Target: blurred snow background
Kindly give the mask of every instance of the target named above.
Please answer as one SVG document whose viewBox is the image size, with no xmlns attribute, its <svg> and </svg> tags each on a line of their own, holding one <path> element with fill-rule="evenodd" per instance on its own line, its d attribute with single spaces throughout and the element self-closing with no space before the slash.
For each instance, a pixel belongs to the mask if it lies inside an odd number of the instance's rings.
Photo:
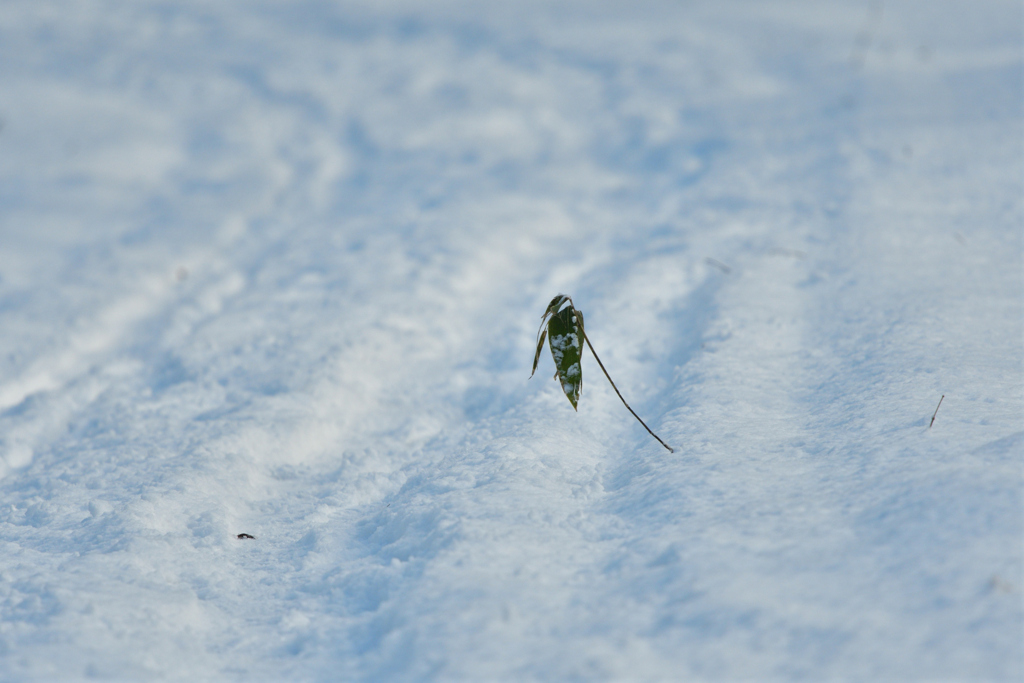
<svg viewBox="0 0 1024 683">
<path fill-rule="evenodd" d="M 1018 679 L 1024 675 L 1024 484 L 1022 12 L 1020 2 L 667 3 L 133 2 L 7 0 L 0 13 L 0 680 L 291 680 Z M 571 293 L 606 364 L 632 406 L 677 452 L 670 456 L 628 415 L 589 356 L 578 415 L 551 380 L 549 355 L 528 382 L 537 322 L 555 293 Z"/>
</svg>

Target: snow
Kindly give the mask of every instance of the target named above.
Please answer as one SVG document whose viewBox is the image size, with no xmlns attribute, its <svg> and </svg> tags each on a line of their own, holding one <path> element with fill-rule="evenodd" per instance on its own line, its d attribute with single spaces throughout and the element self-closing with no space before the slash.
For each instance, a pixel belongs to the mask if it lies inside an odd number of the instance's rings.
<svg viewBox="0 0 1024 683">
<path fill-rule="evenodd" d="M 454 680 L 1019 679 L 1024 676 L 1024 407 L 1022 19 L 1019 2 L 653 3 L 160 2 L 9 0 L 0 9 L 0 680 Z M 544 353 L 537 376 L 527 382 L 540 314 L 558 291 L 571 295 L 588 320 L 587 334 L 631 407 L 677 452 L 669 455 L 626 411 L 588 353 L 578 414 L 564 398 Z"/>
</svg>

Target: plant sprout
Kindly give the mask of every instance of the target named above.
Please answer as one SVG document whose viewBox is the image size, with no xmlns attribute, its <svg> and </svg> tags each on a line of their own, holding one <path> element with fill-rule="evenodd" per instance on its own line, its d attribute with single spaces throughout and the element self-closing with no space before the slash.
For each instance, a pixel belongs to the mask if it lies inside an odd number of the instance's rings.
<svg viewBox="0 0 1024 683">
<path fill-rule="evenodd" d="M 581 363 L 584 341 L 591 351 L 604 374 L 620 399 L 629 411 L 659 443 L 671 452 L 675 451 L 658 437 L 631 408 L 622 396 L 593 347 L 584 329 L 583 313 L 574 307 L 571 297 L 560 294 L 552 299 L 543 315 L 538 335 L 538 340 L 530 378 L 535 374 L 546 337 L 547 338 L 556 369 L 554 377 L 559 383 L 572 406 L 576 411 L 582 388 L 582 368 Z"/>
</svg>

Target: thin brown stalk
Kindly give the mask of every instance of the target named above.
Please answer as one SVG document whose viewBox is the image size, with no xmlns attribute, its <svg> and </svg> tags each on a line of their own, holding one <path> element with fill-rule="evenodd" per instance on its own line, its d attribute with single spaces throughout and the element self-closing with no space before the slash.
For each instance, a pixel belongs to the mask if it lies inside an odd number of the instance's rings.
<svg viewBox="0 0 1024 683">
<path fill-rule="evenodd" d="M 940 399 L 931 419 L 928 427 L 930 430 L 935 421 L 938 410 L 944 398 L 944 393 L 940 398 Z"/>
<path fill-rule="evenodd" d="M 616 393 L 625 406 L 629 411 L 651 435 L 655 439 L 670 452 L 674 453 L 674 449 L 668 445 L 653 432 L 628 404 L 611 378 L 591 343 L 588 336 L 581 325 L 580 329 L 587 344 L 603 372 L 611 384 Z"/>
</svg>

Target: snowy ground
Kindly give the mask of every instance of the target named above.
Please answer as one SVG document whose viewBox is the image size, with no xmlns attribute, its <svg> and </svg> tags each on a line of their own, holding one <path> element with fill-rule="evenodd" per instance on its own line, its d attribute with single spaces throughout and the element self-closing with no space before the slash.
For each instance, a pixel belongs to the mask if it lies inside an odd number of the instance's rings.
<svg viewBox="0 0 1024 683">
<path fill-rule="evenodd" d="M 7 0 L 0 14 L 0 680 L 289 680 L 1018 679 L 1024 675 L 1024 489 L 1022 16 L 1019 2 L 599 3 L 59 2 Z M 571 293 L 610 372 L 633 407 L 677 452 L 669 455 L 628 415 L 588 355 L 578 415 L 552 380 L 550 355 L 528 382 L 537 324 L 548 299 Z"/>
</svg>

